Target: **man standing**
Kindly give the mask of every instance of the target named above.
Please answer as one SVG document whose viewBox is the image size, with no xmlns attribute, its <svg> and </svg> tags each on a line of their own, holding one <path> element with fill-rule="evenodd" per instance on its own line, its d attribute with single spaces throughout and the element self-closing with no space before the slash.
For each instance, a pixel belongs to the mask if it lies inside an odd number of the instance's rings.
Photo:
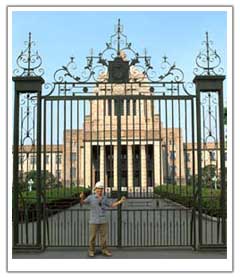
<svg viewBox="0 0 240 277">
<path fill-rule="evenodd" d="M 119 200 L 113 202 L 105 196 L 103 194 L 104 187 L 103 183 L 100 181 L 95 184 L 94 190 L 95 194 L 89 195 L 86 199 L 83 192 L 80 193 L 80 205 L 86 204 L 90 204 L 90 213 L 89 228 L 90 232 L 89 247 L 88 255 L 93 258 L 95 254 L 95 242 L 97 233 L 99 230 L 100 238 L 100 245 L 103 255 L 108 256 L 112 256 L 112 254 L 107 248 L 107 232 L 108 228 L 106 212 L 107 208 L 113 208 L 123 203 L 127 198 L 123 197 Z"/>
</svg>

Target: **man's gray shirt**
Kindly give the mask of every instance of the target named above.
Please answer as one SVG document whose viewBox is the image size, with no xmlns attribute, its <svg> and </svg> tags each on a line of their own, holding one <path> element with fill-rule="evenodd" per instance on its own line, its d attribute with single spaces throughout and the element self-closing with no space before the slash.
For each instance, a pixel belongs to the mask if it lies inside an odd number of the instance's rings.
<svg viewBox="0 0 240 277">
<path fill-rule="evenodd" d="M 96 194 L 91 194 L 93 195 L 89 195 L 84 201 L 84 203 L 89 204 L 90 204 L 90 218 L 89 223 L 92 224 L 102 224 L 107 223 L 107 214 L 106 212 L 108 207 L 110 207 L 112 203 L 112 200 L 109 199 L 105 196 L 104 195 L 100 201 Z"/>
</svg>

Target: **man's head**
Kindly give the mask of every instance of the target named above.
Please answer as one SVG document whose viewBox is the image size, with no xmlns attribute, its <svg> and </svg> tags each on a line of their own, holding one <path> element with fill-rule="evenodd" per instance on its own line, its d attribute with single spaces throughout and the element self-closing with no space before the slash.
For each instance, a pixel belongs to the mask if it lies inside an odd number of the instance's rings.
<svg viewBox="0 0 240 277">
<path fill-rule="evenodd" d="M 98 181 L 95 185 L 94 190 L 96 194 L 101 196 L 103 194 L 104 186 L 102 182 L 100 181 Z"/>
</svg>

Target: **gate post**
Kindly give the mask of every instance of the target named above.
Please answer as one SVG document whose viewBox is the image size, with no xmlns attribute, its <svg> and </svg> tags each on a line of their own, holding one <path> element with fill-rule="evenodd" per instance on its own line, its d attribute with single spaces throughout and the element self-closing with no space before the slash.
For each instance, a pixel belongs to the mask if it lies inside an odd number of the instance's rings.
<svg viewBox="0 0 240 277">
<path fill-rule="evenodd" d="M 42 77 L 24 76 L 22 77 L 14 77 L 12 78 L 15 84 L 15 90 L 14 113 L 14 134 L 13 157 L 13 203 L 14 207 L 13 211 L 13 248 L 17 247 L 19 240 L 18 241 L 19 207 L 18 199 L 19 189 L 19 171 L 18 167 L 19 147 L 19 100 L 20 95 L 25 93 L 33 94 L 37 94 L 37 141 L 37 181 L 36 185 L 37 205 L 37 242 L 36 247 L 41 249 L 41 184 L 41 93 L 42 89 L 41 88 L 44 81 Z"/>
<path fill-rule="evenodd" d="M 226 76 L 222 75 L 210 76 L 211 75 L 203 76 L 197 75 L 193 81 L 196 86 L 196 94 L 197 114 L 197 150 L 198 172 L 198 200 L 199 222 L 199 248 L 203 244 L 202 237 L 203 239 L 202 228 L 202 160 L 202 137 L 201 130 L 202 126 L 201 117 L 201 94 L 208 92 L 209 94 L 214 93 L 218 94 L 219 125 L 220 149 L 220 153 L 221 185 L 221 190 L 220 205 L 222 220 L 222 245 L 226 248 L 226 192 L 225 165 L 224 132 L 224 120 L 223 116 L 224 112 L 223 101 L 223 82 Z"/>
<path fill-rule="evenodd" d="M 197 205 L 198 212 L 199 248 L 217 247 L 226 248 L 226 187 L 225 156 L 224 133 L 224 125 L 223 88 L 223 83 L 225 76 L 220 74 L 224 71 L 220 66 L 221 62 L 221 59 L 217 52 L 217 51 L 212 48 L 213 41 L 209 41 L 208 32 L 206 32 L 206 38 L 204 42 L 205 46 L 198 54 L 195 61 L 197 67 L 193 70 L 196 75 L 193 81 L 196 87 L 196 101 L 197 131 L 197 144 L 198 182 Z M 220 199 L 216 200 L 220 201 L 219 218 L 217 213 L 213 214 L 213 216 L 218 217 L 217 221 L 217 229 L 219 232 L 220 218 L 222 219 L 221 232 L 221 240 L 219 244 L 218 232 L 215 242 L 209 241 L 208 238 L 208 223 L 206 218 L 206 225 L 204 235 L 203 230 L 204 227 L 202 223 L 203 217 L 202 210 L 202 184 L 203 186 L 202 177 L 203 172 L 202 167 L 202 151 L 210 148 L 210 146 L 206 144 L 210 139 L 213 140 L 213 153 L 220 149 Z M 212 174 L 208 173 L 205 183 L 209 182 L 212 191 Z M 218 169 L 217 161 L 214 170 L 214 188 L 216 188 L 216 177 Z M 210 162 L 208 165 L 212 166 L 213 159 L 209 157 Z M 201 96 L 205 96 L 203 101 L 201 103 Z M 207 112 L 205 112 L 204 103 L 207 107 Z M 209 202 L 211 200 L 207 198 Z"/>
<path fill-rule="evenodd" d="M 45 71 L 41 68 L 42 60 L 37 51 L 35 52 L 32 51 L 32 46 L 34 43 L 31 38 L 31 32 L 29 35 L 26 49 L 20 53 L 16 61 L 18 68 L 14 70 L 15 75 L 12 79 L 14 83 L 14 131 L 13 154 L 13 222 L 13 249 L 19 249 L 23 248 L 30 249 L 42 249 L 41 219 L 42 217 L 41 190 L 41 146 L 41 101 L 42 85 L 45 80 L 41 77 Z M 23 122 L 19 123 L 20 119 L 19 113 L 20 97 L 21 95 L 25 96 L 32 101 L 36 101 L 37 113 L 37 128 L 36 137 L 37 141 L 36 150 L 37 159 L 36 164 L 36 214 L 37 218 L 36 239 L 32 239 L 32 243 L 28 244 L 28 237 L 25 242 L 19 242 L 19 176 L 19 167 L 18 163 L 19 157 L 19 147 L 24 145 L 24 140 L 19 141 L 19 132 L 20 128 L 23 128 Z M 30 113 L 28 105 L 25 117 L 28 119 L 27 123 L 26 138 L 30 138 L 31 129 L 29 129 L 29 121 Z M 26 232 L 28 232 L 28 224 L 26 220 Z M 32 146 L 35 146 L 35 140 L 32 139 Z M 30 154 L 33 148 L 29 150 Z"/>
</svg>

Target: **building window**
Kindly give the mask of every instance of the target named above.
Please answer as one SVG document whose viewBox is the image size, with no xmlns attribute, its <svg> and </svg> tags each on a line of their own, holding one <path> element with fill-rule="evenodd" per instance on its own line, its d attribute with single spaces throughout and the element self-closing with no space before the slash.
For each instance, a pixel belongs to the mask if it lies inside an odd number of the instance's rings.
<svg viewBox="0 0 240 277">
<path fill-rule="evenodd" d="M 215 161 L 216 159 L 216 153 L 213 151 L 209 151 L 210 161 Z"/>
<path fill-rule="evenodd" d="M 190 153 L 185 153 L 185 159 L 188 163 L 190 160 Z"/>
<path fill-rule="evenodd" d="M 175 166 L 170 166 L 169 170 L 170 168 L 170 173 L 169 171 L 170 175 L 170 176 L 174 176 L 175 178 L 176 174 L 176 166 L 174 165 Z"/>
<path fill-rule="evenodd" d="M 176 158 L 176 151 L 170 151 L 170 158 L 171 160 L 175 160 Z"/>
<path fill-rule="evenodd" d="M 21 164 L 24 162 L 25 155 L 19 155 L 18 159 L 18 163 Z"/>
<path fill-rule="evenodd" d="M 126 160 L 127 159 L 127 155 L 124 153 L 125 154 L 121 154 L 121 158 L 122 160 Z"/>
<path fill-rule="evenodd" d="M 225 161 L 227 161 L 227 152 L 225 152 Z"/>
<path fill-rule="evenodd" d="M 57 179 L 61 179 L 61 170 L 56 170 L 56 177 Z"/>
<path fill-rule="evenodd" d="M 130 113 L 130 99 L 127 99 L 126 102 L 126 108 L 127 114 L 129 117 Z"/>
<path fill-rule="evenodd" d="M 76 178 L 76 168 L 74 167 L 72 167 L 71 176 L 72 178 Z"/>
<path fill-rule="evenodd" d="M 115 99 L 115 103 L 114 101 L 115 105 L 114 106 L 115 112 L 114 110 L 115 117 L 117 114 L 118 108 L 120 109 L 120 115 L 124 115 L 124 101 L 122 100 L 119 101 L 119 107 L 118 107 L 118 103 Z"/>
<path fill-rule="evenodd" d="M 144 101 L 143 99 L 144 103 L 144 115 L 147 116 L 147 101 L 146 100 Z"/>
<path fill-rule="evenodd" d="M 49 155 L 44 156 L 46 157 L 46 164 L 49 164 Z"/>
<path fill-rule="evenodd" d="M 72 161 L 76 161 L 77 157 L 76 152 L 72 152 L 71 155 L 71 159 Z"/>
<path fill-rule="evenodd" d="M 30 156 L 30 164 L 36 164 L 36 156 L 32 156 L 34 155 Z"/>
<path fill-rule="evenodd" d="M 135 117 L 136 113 L 136 100 L 133 100 L 133 114 Z"/>
<path fill-rule="evenodd" d="M 111 116 L 112 114 L 112 100 L 110 99 L 108 99 L 108 116 Z"/>
<path fill-rule="evenodd" d="M 60 154 L 56 154 L 56 164 L 61 164 L 62 160 L 62 155 Z"/>
</svg>

